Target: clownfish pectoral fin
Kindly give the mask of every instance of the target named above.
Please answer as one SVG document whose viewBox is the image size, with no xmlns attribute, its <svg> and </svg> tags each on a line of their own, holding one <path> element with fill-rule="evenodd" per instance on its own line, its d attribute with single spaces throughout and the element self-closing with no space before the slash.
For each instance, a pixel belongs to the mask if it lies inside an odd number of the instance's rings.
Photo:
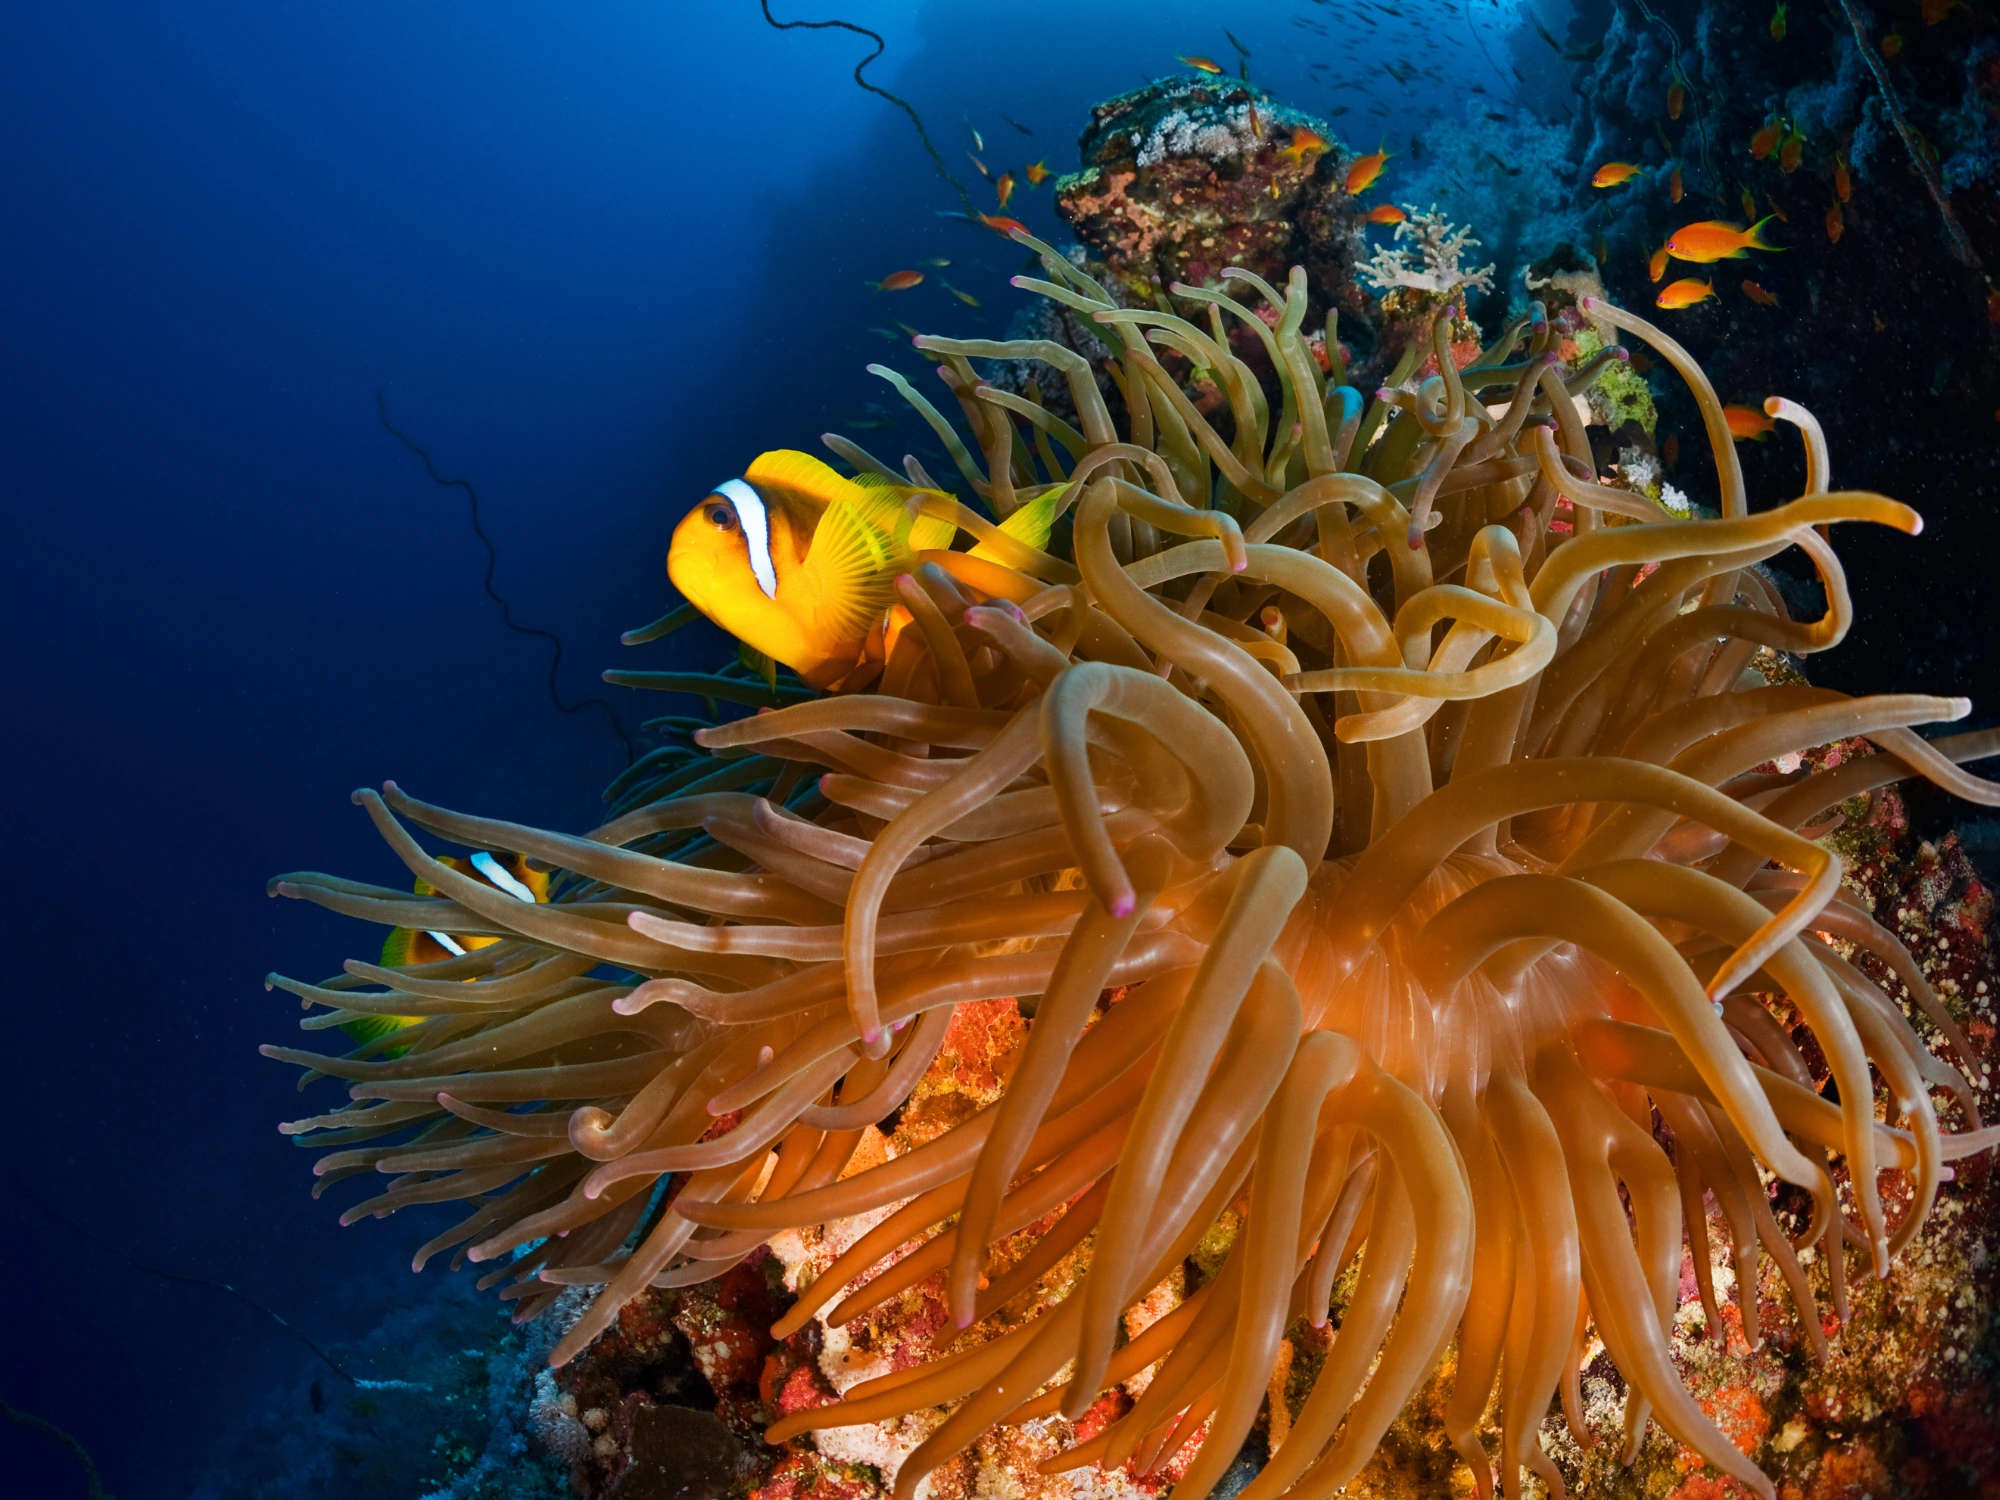
<svg viewBox="0 0 2000 1500">
<path fill-rule="evenodd" d="M 894 578 L 910 561 L 909 552 L 874 527 L 858 505 L 836 504 L 828 507 L 817 526 L 800 577 L 825 645 L 836 650 L 857 650 L 878 618 L 894 600 Z"/>
</svg>

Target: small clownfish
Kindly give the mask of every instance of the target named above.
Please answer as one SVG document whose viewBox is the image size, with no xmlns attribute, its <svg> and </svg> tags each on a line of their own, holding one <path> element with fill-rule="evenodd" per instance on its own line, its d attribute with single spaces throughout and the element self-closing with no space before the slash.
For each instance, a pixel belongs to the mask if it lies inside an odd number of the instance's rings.
<svg viewBox="0 0 2000 1500">
<path fill-rule="evenodd" d="M 1685 277 L 1666 286 L 1656 299 L 1656 306 L 1667 309 L 1684 309 L 1716 296 L 1713 283 Z"/>
<path fill-rule="evenodd" d="M 852 671 L 895 599 L 895 578 L 917 567 L 920 552 L 948 548 L 958 529 L 952 520 L 917 514 L 924 497 L 950 498 L 872 474 L 846 478 L 813 456 L 789 449 L 764 453 L 738 478 L 721 483 L 680 522 L 671 541 L 666 568 L 673 584 L 698 611 L 749 648 L 789 667 L 814 688 L 828 688 Z M 1010 514 L 999 530 L 1037 550 L 1046 544 L 1060 489 Z"/>
<path fill-rule="evenodd" d="M 467 857 L 439 856 L 439 862 L 481 880 L 529 905 L 547 903 L 550 873 L 519 854 L 478 851 Z M 385 937 L 379 962 L 382 968 L 402 968 L 442 961 L 500 942 L 500 937 L 395 928 Z M 342 1023 L 342 1030 L 357 1042 L 369 1042 L 419 1023 L 424 1017 L 375 1015 Z M 435 895 L 432 884 L 418 877 L 413 888 L 417 895 Z"/>
<path fill-rule="evenodd" d="M 1603 164 L 1596 170 L 1591 179 L 1591 186 L 1600 189 L 1608 189 L 1622 184 L 1639 174 L 1642 169 L 1636 164 L 1620 161 L 1611 161 Z"/>
<path fill-rule="evenodd" d="M 1384 203 L 1377 206 L 1364 216 L 1363 222 L 1378 225 L 1391 225 L 1403 223 L 1407 218 L 1406 212 L 1392 203 Z"/>
<path fill-rule="evenodd" d="M 1707 265 L 1724 258 L 1742 258 L 1749 250 L 1774 251 L 1782 249 L 1763 240 L 1760 232 L 1771 219 L 1767 218 L 1758 221 L 1746 230 L 1726 221 L 1703 221 L 1684 226 L 1668 238 L 1666 252 L 1677 259 Z"/>
</svg>

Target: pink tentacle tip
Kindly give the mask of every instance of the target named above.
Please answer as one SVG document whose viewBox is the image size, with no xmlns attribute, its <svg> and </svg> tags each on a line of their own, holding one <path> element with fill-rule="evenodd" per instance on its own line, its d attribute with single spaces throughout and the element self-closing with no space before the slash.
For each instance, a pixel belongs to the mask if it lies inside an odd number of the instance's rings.
<svg viewBox="0 0 2000 1500">
<path fill-rule="evenodd" d="M 864 1045 L 870 1047 L 878 1045 L 884 1038 L 884 1032 L 880 1026 L 876 1025 L 863 1029 L 860 1038 Z"/>
<path fill-rule="evenodd" d="M 1136 896 L 1128 891 L 1113 896 L 1107 906 L 1110 916 L 1121 920 L 1131 915 L 1136 907 Z"/>
<path fill-rule="evenodd" d="M 1578 305 L 1584 312 L 1589 313 L 1601 309 L 1606 305 L 1603 300 L 1593 295 L 1587 294 L 1579 298 Z"/>
</svg>

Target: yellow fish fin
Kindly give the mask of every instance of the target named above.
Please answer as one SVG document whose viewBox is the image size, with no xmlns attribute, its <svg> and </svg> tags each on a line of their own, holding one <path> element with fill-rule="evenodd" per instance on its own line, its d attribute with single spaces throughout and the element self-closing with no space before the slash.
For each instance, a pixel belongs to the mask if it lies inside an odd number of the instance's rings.
<svg viewBox="0 0 2000 1500">
<path fill-rule="evenodd" d="M 766 496 L 794 502 L 811 515 L 816 515 L 830 505 L 853 497 L 854 482 L 811 454 L 795 450 L 773 450 L 760 455 L 746 470 L 743 477 Z"/>
<path fill-rule="evenodd" d="M 1000 524 L 999 528 L 1004 534 L 1037 550 L 1045 551 L 1066 488 L 1057 487 L 1017 509 Z"/>
<path fill-rule="evenodd" d="M 1064 491 L 1057 488 L 1016 509 L 996 529 L 1009 539 L 1033 550 L 1045 552 Z M 988 542 L 974 547 L 970 555 L 979 559 L 1010 564 L 1017 563 L 1021 559 Z"/>
<path fill-rule="evenodd" d="M 816 626 L 841 647 L 857 647 L 895 599 L 894 578 L 912 565 L 909 548 L 879 528 L 865 503 L 829 505 L 818 526 L 800 575 Z"/>
<path fill-rule="evenodd" d="M 872 523 L 900 541 L 912 551 L 948 550 L 959 529 L 951 519 L 918 514 L 918 502 L 927 495 L 948 498 L 943 492 L 905 485 L 878 474 L 861 474 L 852 481 L 865 495 Z"/>
</svg>

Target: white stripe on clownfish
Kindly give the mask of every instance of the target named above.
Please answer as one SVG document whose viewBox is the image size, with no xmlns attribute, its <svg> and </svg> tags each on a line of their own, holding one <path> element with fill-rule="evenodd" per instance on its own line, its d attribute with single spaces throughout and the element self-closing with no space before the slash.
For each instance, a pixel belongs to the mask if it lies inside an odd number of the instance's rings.
<svg viewBox="0 0 2000 1500">
<path fill-rule="evenodd" d="M 733 502 L 744 531 L 751 569 L 760 587 L 767 597 L 776 599 L 778 584 L 771 552 L 769 519 L 764 501 L 754 488 L 742 478 L 727 480 L 714 491 Z"/>
<path fill-rule="evenodd" d="M 536 904 L 536 898 L 533 892 L 495 859 L 491 853 L 480 851 L 471 855 L 470 863 L 491 883 L 506 893 L 527 904 Z"/>
<path fill-rule="evenodd" d="M 442 947 L 453 957 L 464 956 L 466 950 L 448 934 L 431 930 L 427 935 Z"/>
</svg>

